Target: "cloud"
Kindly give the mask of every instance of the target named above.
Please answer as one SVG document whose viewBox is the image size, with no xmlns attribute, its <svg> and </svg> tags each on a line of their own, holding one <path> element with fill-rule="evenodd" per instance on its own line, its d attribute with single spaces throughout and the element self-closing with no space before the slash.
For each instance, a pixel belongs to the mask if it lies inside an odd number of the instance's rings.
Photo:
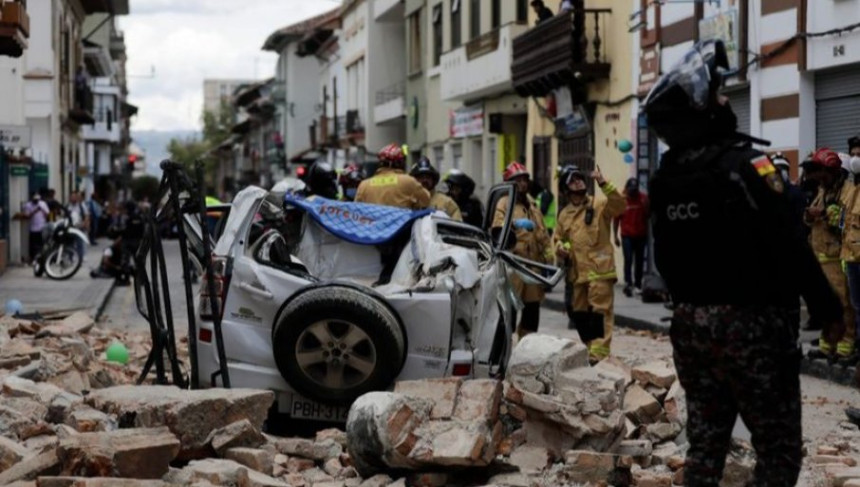
<svg viewBox="0 0 860 487">
<path fill-rule="evenodd" d="M 274 75 L 276 55 L 261 50 L 262 43 L 275 30 L 339 6 L 338 0 L 131 0 L 131 14 L 120 18 L 120 27 L 124 31 L 128 57 L 127 70 L 129 77 L 129 101 L 140 109 L 132 127 L 137 130 L 182 130 L 199 128 L 202 105 L 203 78 L 263 79 Z M 147 77 L 154 66 L 155 77 Z"/>
</svg>

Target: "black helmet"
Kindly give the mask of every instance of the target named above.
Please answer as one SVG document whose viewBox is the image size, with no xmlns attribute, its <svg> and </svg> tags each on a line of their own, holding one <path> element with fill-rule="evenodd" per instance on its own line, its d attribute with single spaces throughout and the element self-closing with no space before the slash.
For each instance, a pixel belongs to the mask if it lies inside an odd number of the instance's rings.
<svg viewBox="0 0 860 487">
<path fill-rule="evenodd" d="M 306 177 L 306 183 L 310 193 L 316 195 L 326 198 L 333 199 L 337 198 L 337 173 L 329 163 L 322 161 L 317 161 L 311 167 Z"/>
<path fill-rule="evenodd" d="M 849 152 L 853 149 L 857 147 L 860 147 L 860 135 L 858 135 L 851 137 L 848 141 L 848 148 Z"/>
<path fill-rule="evenodd" d="M 461 198 L 467 198 L 473 194 L 476 185 L 475 181 L 462 171 L 458 169 L 452 169 L 446 176 L 444 180 L 449 187 L 453 185 L 459 187 L 461 190 Z"/>
<path fill-rule="evenodd" d="M 426 156 L 422 156 L 418 162 L 413 166 L 410 172 L 410 175 L 416 178 L 421 175 L 430 175 L 433 179 L 434 186 L 440 181 L 440 174 L 433 166 L 430 160 Z"/>
<path fill-rule="evenodd" d="M 737 129 L 737 119 L 726 101 L 721 102 L 718 95 L 723 79 L 722 73 L 729 68 L 728 59 L 723 41 L 708 40 L 699 42 L 668 72 L 660 78 L 645 100 L 642 110 L 647 115 L 648 125 L 665 142 L 671 147 L 696 147 L 734 134 Z"/>
</svg>

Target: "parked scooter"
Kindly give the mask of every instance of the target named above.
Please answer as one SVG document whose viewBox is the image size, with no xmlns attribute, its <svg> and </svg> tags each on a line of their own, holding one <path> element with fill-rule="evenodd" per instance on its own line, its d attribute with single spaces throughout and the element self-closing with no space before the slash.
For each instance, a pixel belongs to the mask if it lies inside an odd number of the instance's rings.
<svg viewBox="0 0 860 487">
<path fill-rule="evenodd" d="M 82 264 L 83 256 L 79 254 L 78 248 L 86 248 L 89 244 L 89 239 L 82 231 L 72 226 L 71 221 L 68 217 L 58 221 L 50 231 L 50 235 L 42 249 L 33 262 L 35 276 L 40 277 L 44 274 L 51 279 L 58 280 L 66 280 L 74 276 Z"/>
</svg>

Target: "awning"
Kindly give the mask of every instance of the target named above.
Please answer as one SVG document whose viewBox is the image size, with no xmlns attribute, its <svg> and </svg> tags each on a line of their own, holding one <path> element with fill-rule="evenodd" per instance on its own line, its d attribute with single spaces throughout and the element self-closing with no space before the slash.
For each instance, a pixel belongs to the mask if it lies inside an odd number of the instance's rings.
<svg viewBox="0 0 860 487">
<path fill-rule="evenodd" d="M 126 102 L 122 102 L 121 106 L 122 112 L 125 118 L 129 118 L 138 114 L 139 108 L 132 104 Z"/>
<path fill-rule="evenodd" d="M 244 121 L 235 125 L 231 129 L 231 133 L 235 134 L 239 134 L 243 135 L 249 133 L 252 127 L 252 119 L 248 119 Z"/>
</svg>

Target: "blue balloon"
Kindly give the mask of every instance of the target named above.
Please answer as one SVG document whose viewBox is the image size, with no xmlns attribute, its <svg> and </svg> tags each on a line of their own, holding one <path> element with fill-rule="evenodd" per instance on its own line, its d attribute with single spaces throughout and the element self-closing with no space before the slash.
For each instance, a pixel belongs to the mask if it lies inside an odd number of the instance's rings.
<svg viewBox="0 0 860 487">
<path fill-rule="evenodd" d="M 631 164 L 634 162 L 634 158 L 631 154 L 627 153 L 629 154 L 625 154 L 623 159 L 625 163 L 630 164 Z"/>
<path fill-rule="evenodd" d="M 9 299 L 5 304 L 5 313 L 8 315 L 15 315 L 21 313 L 23 310 L 23 305 L 20 300 L 14 299 Z"/>
</svg>

